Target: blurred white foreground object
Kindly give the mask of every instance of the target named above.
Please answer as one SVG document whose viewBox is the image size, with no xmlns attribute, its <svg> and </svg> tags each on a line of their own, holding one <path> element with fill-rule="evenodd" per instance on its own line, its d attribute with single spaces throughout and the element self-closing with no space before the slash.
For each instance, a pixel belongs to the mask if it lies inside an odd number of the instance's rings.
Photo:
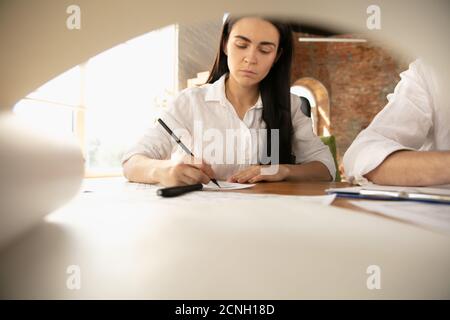
<svg viewBox="0 0 450 320">
<path fill-rule="evenodd" d="M 10 112 L 2 112 L 0 116 L 0 227 L 0 248 L 15 237 L 31 227 L 45 215 L 49 213 L 66 202 L 76 194 L 80 187 L 84 170 L 83 159 L 81 151 L 74 139 L 50 136 L 29 128 Z"/>
</svg>

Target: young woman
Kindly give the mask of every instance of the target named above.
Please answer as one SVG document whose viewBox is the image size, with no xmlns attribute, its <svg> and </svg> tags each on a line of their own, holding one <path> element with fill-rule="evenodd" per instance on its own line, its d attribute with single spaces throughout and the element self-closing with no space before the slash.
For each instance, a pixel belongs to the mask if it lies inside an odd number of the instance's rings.
<svg viewBox="0 0 450 320">
<path fill-rule="evenodd" d="M 330 151 L 313 132 L 311 120 L 300 111 L 301 100 L 290 93 L 290 75 L 292 56 L 292 33 L 288 25 L 269 19 L 251 16 L 238 18 L 229 16 L 223 26 L 219 50 L 207 84 L 201 87 L 185 89 L 175 99 L 161 118 L 196 156 L 179 155 L 182 151 L 169 134 L 158 124 L 149 129 L 143 138 L 123 158 L 124 175 L 132 182 L 157 183 L 169 186 L 209 182 L 212 178 L 242 183 L 252 183 L 262 181 L 303 180 L 318 180 L 329 181 L 334 179 L 336 169 Z"/>
</svg>

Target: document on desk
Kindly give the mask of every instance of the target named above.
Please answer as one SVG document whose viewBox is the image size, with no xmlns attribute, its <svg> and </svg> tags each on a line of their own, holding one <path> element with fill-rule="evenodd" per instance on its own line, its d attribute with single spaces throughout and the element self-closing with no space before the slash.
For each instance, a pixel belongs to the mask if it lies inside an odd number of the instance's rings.
<svg viewBox="0 0 450 320">
<path fill-rule="evenodd" d="M 404 201 L 381 201 L 377 200 L 373 201 L 369 200 L 362 200 L 358 201 L 349 201 L 355 206 L 387 216 L 406 221 L 450 234 L 450 206 L 443 204 L 433 204 Z"/>
<path fill-rule="evenodd" d="M 311 202 L 328 206 L 334 201 L 336 195 L 312 196 L 281 195 L 275 194 L 260 194 L 250 193 L 228 192 L 201 191 L 202 192 L 192 192 L 177 198 L 180 199 L 173 203 L 182 202 L 198 202 L 198 203 L 207 201 L 224 202 L 234 201 L 260 200 L 271 199 L 283 201 L 284 200 L 304 201 Z M 164 201 L 165 199 L 161 199 Z"/>
<path fill-rule="evenodd" d="M 85 179 L 82 188 L 83 192 L 106 191 L 123 190 L 124 188 L 133 189 L 147 189 L 161 188 L 164 186 L 158 185 L 147 184 L 139 183 L 134 183 L 128 182 L 123 178 L 110 178 L 108 179 Z M 218 181 L 220 188 L 212 182 L 203 185 L 203 190 L 208 191 L 216 191 L 235 190 L 246 189 L 255 186 L 255 184 L 247 184 L 233 183 L 225 181 Z"/>
<path fill-rule="evenodd" d="M 211 182 L 205 185 L 204 183 L 203 188 L 203 190 L 210 191 L 216 191 L 235 190 L 244 189 L 253 187 L 256 184 L 247 184 L 233 183 L 225 181 L 218 181 L 220 188 L 218 186 Z"/>
<path fill-rule="evenodd" d="M 402 191 L 410 193 L 419 193 L 437 195 L 445 195 L 450 196 L 450 185 L 442 185 L 430 187 L 416 187 L 394 186 L 388 186 L 372 184 L 362 186 L 363 189 L 368 190 L 373 190 Z"/>
<path fill-rule="evenodd" d="M 242 184 L 219 181 L 222 191 L 235 190 L 237 192 L 216 192 L 220 189 L 212 183 L 205 186 L 202 191 L 191 192 L 179 197 L 171 198 L 164 198 L 157 196 L 156 190 L 162 186 L 157 185 L 129 182 L 121 178 L 85 179 L 81 190 L 83 194 L 93 200 L 106 201 L 118 201 L 138 203 L 145 203 L 157 201 L 167 204 L 179 205 L 184 203 L 217 201 L 222 202 L 245 200 L 258 200 L 270 198 L 270 199 L 291 200 L 289 199 L 312 202 L 329 206 L 334 200 L 337 195 L 333 194 L 320 196 L 304 196 L 248 193 L 238 192 L 238 190 L 253 187 L 255 184 Z"/>
<path fill-rule="evenodd" d="M 363 186 L 359 186 L 342 188 L 333 188 L 325 190 L 328 193 L 334 193 L 342 197 L 365 198 L 371 199 L 394 200 L 404 200 L 435 203 L 443 203 L 450 204 L 450 185 L 445 185 L 430 187 L 415 187 L 393 186 L 388 186 L 372 184 L 368 184 Z"/>
</svg>

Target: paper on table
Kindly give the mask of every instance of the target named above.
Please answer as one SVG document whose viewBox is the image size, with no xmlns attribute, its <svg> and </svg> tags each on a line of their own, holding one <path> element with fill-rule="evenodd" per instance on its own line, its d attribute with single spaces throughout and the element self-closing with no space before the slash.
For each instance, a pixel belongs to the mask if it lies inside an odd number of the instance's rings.
<svg viewBox="0 0 450 320">
<path fill-rule="evenodd" d="M 180 197 L 172 198 L 170 199 L 179 199 L 177 201 L 197 202 L 208 201 L 213 201 L 218 202 L 222 201 L 227 202 L 231 200 L 233 201 L 246 200 L 252 200 L 256 201 L 261 200 L 271 199 L 283 201 L 287 201 L 291 200 L 296 201 L 302 201 L 313 202 L 319 204 L 326 205 L 330 205 L 334 200 L 336 196 L 335 194 L 328 195 L 314 196 L 301 196 L 289 195 L 267 194 L 262 194 L 231 192 L 222 192 L 220 193 L 212 191 L 202 191 L 200 192 L 194 192 L 188 193 Z"/>
<path fill-rule="evenodd" d="M 354 205 L 367 210 L 372 211 L 388 216 L 407 221 L 416 224 L 443 231 L 450 234 L 450 206 L 441 204 L 429 204 L 413 202 L 407 202 L 403 201 L 399 202 L 387 201 L 367 201 L 349 201 Z"/>
<path fill-rule="evenodd" d="M 288 195 L 266 194 L 243 193 L 235 192 L 214 192 L 219 189 L 213 184 L 212 189 L 206 188 L 198 192 L 191 192 L 179 197 L 171 198 L 163 198 L 156 195 L 156 190 L 162 186 L 157 185 L 128 182 L 125 178 L 85 179 L 82 189 L 82 195 L 94 201 L 121 201 L 126 203 L 130 202 L 135 203 L 148 203 L 152 201 L 162 201 L 176 205 L 187 202 L 218 201 L 257 200 L 270 198 L 283 200 L 296 199 L 294 200 L 313 202 L 324 205 L 330 205 L 334 200 L 336 196 L 335 194 L 319 196 L 300 196 Z M 219 183 L 224 190 L 234 190 L 229 188 L 235 188 L 239 187 L 240 189 L 252 187 L 255 184 L 239 184 L 220 181 Z"/>
<path fill-rule="evenodd" d="M 450 186 L 448 185 L 444 185 L 429 187 L 416 187 L 394 186 L 388 186 L 372 184 L 370 184 L 362 187 L 363 189 L 370 190 L 375 190 L 398 191 L 402 191 L 410 193 L 420 193 L 438 195 L 450 195 Z"/>
<path fill-rule="evenodd" d="M 332 192 L 351 192 L 358 193 L 361 189 L 370 190 L 395 191 L 402 191 L 412 193 L 421 193 L 439 195 L 450 195 L 450 185 L 439 185 L 431 187 L 417 187 L 395 186 L 389 186 L 373 184 L 366 184 L 368 185 L 339 188 L 332 188 L 325 190 Z"/>
<path fill-rule="evenodd" d="M 218 181 L 220 188 L 216 185 L 214 183 L 210 182 L 206 185 L 204 183 L 203 188 L 203 190 L 210 191 L 217 191 L 232 190 L 236 190 L 250 188 L 254 186 L 256 184 L 246 184 L 234 183 L 223 181 Z"/>
<path fill-rule="evenodd" d="M 106 191 L 112 191 L 114 190 L 121 191 L 125 189 L 148 189 L 161 188 L 161 185 L 137 183 L 128 182 L 125 178 L 119 177 L 121 178 L 95 179 L 85 179 L 84 183 L 82 188 L 83 192 Z M 232 183 L 224 181 L 218 181 L 220 188 L 212 182 L 203 185 L 203 190 L 209 191 L 234 190 L 244 189 L 253 187 L 256 184 L 248 184 Z"/>
</svg>

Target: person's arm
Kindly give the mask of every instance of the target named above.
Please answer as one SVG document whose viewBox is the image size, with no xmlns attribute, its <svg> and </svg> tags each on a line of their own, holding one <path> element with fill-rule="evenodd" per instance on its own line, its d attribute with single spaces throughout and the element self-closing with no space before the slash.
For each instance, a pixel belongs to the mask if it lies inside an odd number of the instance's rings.
<svg viewBox="0 0 450 320">
<path fill-rule="evenodd" d="M 124 175 L 129 181 L 134 182 L 154 184 L 159 183 L 165 186 L 175 186 L 202 183 L 206 184 L 209 183 L 210 179 L 215 177 L 214 173 L 210 165 L 204 162 L 199 161 L 195 161 L 190 157 L 185 157 L 182 161 L 175 163 L 171 160 L 164 160 L 152 159 L 140 154 L 135 154 L 123 164 L 123 171 Z"/>
<path fill-rule="evenodd" d="M 376 168 L 364 176 L 375 184 L 386 185 L 417 186 L 437 185 L 450 183 L 450 151 L 407 151 L 404 150 L 395 152 L 390 155 Z"/>
<path fill-rule="evenodd" d="M 143 155 L 137 154 L 134 155 L 123 164 L 123 174 L 130 182 L 147 183 L 153 184 L 154 183 L 160 183 L 161 177 L 167 170 L 169 166 L 169 160 L 163 160 L 151 159 Z"/>
<path fill-rule="evenodd" d="M 287 175 L 286 180 L 299 181 L 332 181 L 333 179 L 328 168 L 322 162 L 316 161 L 311 162 L 302 164 L 290 165 L 285 165 L 289 170 Z"/>
<path fill-rule="evenodd" d="M 299 97 L 291 95 L 291 106 L 292 124 L 294 132 L 292 139 L 292 150 L 296 158 L 296 164 L 292 165 L 287 165 L 289 172 L 286 179 L 291 180 L 301 180 L 332 181 L 335 179 L 336 171 L 335 161 L 329 147 L 323 143 L 319 137 L 313 131 L 312 120 L 301 112 L 301 101 Z"/>
<path fill-rule="evenodd" d="M 263 181 L 272 181 L 272 182 L 285 180 L 294 181 L 332 181 L 333 179 L 327 167 L 322 163 L 318 161 L 314 161 L 304 164 L 280 164 L 276 171 L 268 170 L 264 174 L 263 168 L 268 166 L 255 165 L 245 169 L 235 174 L 228 179 L 229 182 L 246 183 L 253 183 Z"/>
</svg>

